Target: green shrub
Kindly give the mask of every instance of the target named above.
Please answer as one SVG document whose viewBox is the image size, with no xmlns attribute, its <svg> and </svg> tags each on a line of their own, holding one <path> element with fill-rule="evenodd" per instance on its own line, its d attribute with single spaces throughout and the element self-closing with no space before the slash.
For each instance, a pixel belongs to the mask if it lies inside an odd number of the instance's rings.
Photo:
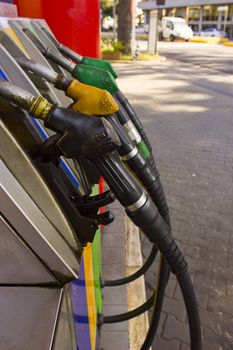
<svg viewBox="0 0 233 350">
<path fill-rule="evenodd" d="M 103 38 L 101 42 L 101 51 L 102 53 L 111 52 L 122 52 L 123 50 L 123 46 L 122 42 L 119 41 L 115 42 L 114 39 L 108 38 Z"/>
</svg>

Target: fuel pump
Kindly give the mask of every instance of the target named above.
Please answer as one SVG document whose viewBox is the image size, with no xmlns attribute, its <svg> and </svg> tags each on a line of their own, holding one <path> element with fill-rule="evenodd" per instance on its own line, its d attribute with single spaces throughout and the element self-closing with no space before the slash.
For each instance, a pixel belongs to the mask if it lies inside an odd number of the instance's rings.
<svg viewBox="0 0 233 350">
<path fill-rule="evenodd" d="M 125 209 L 126 213 L 136 226 L 138 226 L 151 242 L 157 246 L 171 270 L 175 275 L 181 288 L 187 311 L 190 331 L 191 347 L 192 350 L 201 350 L 201 334 L 199 316 L 195 295 L 188 271 L 187 264 L 180 250 L 171 235 L 170 230 L 160 215 L 156 207 L 146 192 L 140 185 L 132 175 L 130 175 L 120 160 L 116 150 L 120 145 L 119 137 L 110 124 L 103 118 L 88 116 L 51 104 L 46 100 L 40 97 L 36 97 L 13 85 L 7 82 L 0 81 L 0 94 L 12 102 L 29 111 L 32 116 L 43 120 L 46 126 L 57 133 L 55 138 L 49 140 L 49 147 L 45 148 L 49 153 L 51 151 L 69 158 L 86 157 L 97 167 L 112 191 Z M 141 349 L 145 350 L 149 348 L 153 339 L 153 324 L 150 329 L 150 333 Z"/>
<path fill-rule="evenodd" d="M 114 111 L 114 101 L 110 94 L 104 90 L 100 89 L 80 83 L 75 80 L 71 81 L 63 76 L 58 74 L 44 66 L 32 60 L 22 58 L 17 60 L 21 67 L 42 77 L 52 83 L 58 88 L 64 90 L 68 96 L 74 99 L 74 103 L 72 105 L 72 109 L 83 113 L 99 115 L 107 114 Z M 121 145 L 118 150 L 123 160 L 146 188 L 148 193 L 155 204 L 166 223 L 170 226 L 169 212 L 162 186 L 159 180 L 154 176 L 153 172 L 133 144 L 125 131 L 118 121 L 117 116 L 111 115 L 107 117 L 117 132 L 121 142 Z M 101 280 L 102 287 L 107 286 L 116 286 L 128 283 L 138 278 L 147 271 L 157 256 L 157 248 L 153 246 L 150 254 L 144 265 L 132 275 L 115 280 Z M 108 318 L 104 317 L 103 322 L 121 320 L 127 317 L 131 317 L 132 312 L 121 315 L 116 315 Z M 169 272 L 163 260 L 160 275 L 164 274 L 168 276 Z M 158 283 L 158 291 L 160 295 L 165 289 L 168 277 L 164 284 Z M 106 92 L 104 105 L 102 103 L 102 94 Z M 139 310 L 143 309 L 149 305 L 147 301 Z M 156 312 L 156 318 L 159 318 L 161 312 Z M 136 309 L 133 315 L 137 315 Z M 156 304 L 159 308 L 159 303 Z M 163 299 L 162 297 L 161 304 Z"/>
</svg>

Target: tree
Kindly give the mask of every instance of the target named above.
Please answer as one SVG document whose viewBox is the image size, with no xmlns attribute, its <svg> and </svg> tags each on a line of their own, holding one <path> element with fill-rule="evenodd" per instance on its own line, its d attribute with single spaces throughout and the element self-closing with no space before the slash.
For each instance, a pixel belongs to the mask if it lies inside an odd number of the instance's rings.
<svg viewBox="0 0 233 350">
<path fill-rule="evenodd" d="M 112 15 L 112 6 L 113 0 L 101 0 L 101 1 L 100 5 L 101 3 L 102 14 L 103 16 Z"/>
<path fill-rule="evenodd" d="M 130 54 L 131 50 L 131 0 L 119 0 L 118 3 L 117 9 L 118 19 L 118 41 L 122 42 L 123 46 L 124 46 L 123 53 L 126 54 Z"/>
</svg>

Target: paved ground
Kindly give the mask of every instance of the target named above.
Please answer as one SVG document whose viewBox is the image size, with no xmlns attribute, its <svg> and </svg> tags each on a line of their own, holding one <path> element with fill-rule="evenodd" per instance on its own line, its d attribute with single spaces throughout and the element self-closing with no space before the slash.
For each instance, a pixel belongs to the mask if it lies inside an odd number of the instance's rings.
<svg viewBox="0 0 233 350">
<path fill-rule="evenodd" d="M 130 99 L 141 117 L 147 133 L 151 140 L 171 211 L 173 233 L 188 261 L 198 300 L 200 310 L 204 343 L 203 350 L 229 350 L 233 348 L 233 185 L 233 75 L 175 60 L 168 60 L 161 65 L 154 65 L 150 62 L 142 64 L 117 65 L 117 69 L 120 74 L 119 84 Z M 175 280 L 171 278 L 167 291 L 158 335 L 154 344 L 154 349 L 187 350 L 189 341 L 186 315 L 178 286 Z M 152 268 L 146 277 L 148 296 L 156 279 Z M 146 258 L 150 249 L 148 242 L 143 239 L 143 253 Z"/>
<path fill-rule="evenodd" d="M 181 61 L 192 63 L 197 66 L 208 67 L 225 72 L 229 75 L 230 71 L 233 75 L 233 48 L 224 46 L 221 44 L 209 44 L 186 42 L 176 42 L 172 43 L 168 41 L 158 41 L 158 49 L 160 54 L 165 56 L 168 58 L 173 58 L 177 59 Z M 147 41 L 139 41 L 139 46 L 142 51 L 147 49 Z"/>
<path fill-rule="evenodd" d="M 111 280 L 121 278 L 126 275 L 125 260 L 125 245 L 124 222 L 124 210 L 116 200 L 109 208 L 109 209 L 113 211 L 115 215 L 115 219 L 112 224 L 104 227 L 104 231 L 102 237 L 102 275 L 104 279 Z M 112 324 L 106 324 L 102 327 L 101 334 L 101 342 L 100 346 L 101 350 L 110 350 L 128 349 L 128 325 L 127 321 L 122 323 Z M 103 313 L 105 316 L 123 313 L 128 311 L 127 302 L 127 292 L 126 285 L 122 286 L 114 287 L 106 287 L 102 290 L 103 294 Z"/>
</svg>

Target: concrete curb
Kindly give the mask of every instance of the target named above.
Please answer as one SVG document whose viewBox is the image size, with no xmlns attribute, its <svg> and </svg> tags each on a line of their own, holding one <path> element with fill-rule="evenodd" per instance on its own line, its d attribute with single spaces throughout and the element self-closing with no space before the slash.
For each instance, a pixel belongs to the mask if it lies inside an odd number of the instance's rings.
<svg viewBox="0 0 233 350">
<path fill-rule="evenodd" d="M 226 42 L 222 45 L 226 46 L 233 47 L 233 42 L 228 41 L 230 42 Z"/>
<path fill-rule="evenodd" d="M 141 63 L 142 64 L 146 62 L 155 63 L 159 64 L 165 61 L 166 61 L 166 57 L 164 56 L 160 56 L 156 59 L 152 59 L 138 60 L 124 61 L 126 60 L 108 60 L 108 62 L 115 64 L 115 63 L 132 64 L 136 63 L 139 64 Z"/>
<path fill-rule="evenodd" d="M 130 220 L 126 215 L 125 218 L 125 236 L 126 258 L 126 274 L 129 275 L 133 274 L 136 271 L 142 266 L 143 262 L 141 250 L 141 245 L 140 241 L 139 230 Z M 148 316 L 147 312 L 133 319 L 128 322 L 129 336 L 129 350 L 139 349 L 143 343 L 147 332 L 149 327 Z M 145 283 L 144 276 L 141 277 L 134 281 L 128 284 L 127 289 L 127 295 L 128 309 L 129 311 L 136 308 L 146 301 L 146 296 Z"/>
<path fill-rule="evenodd" d="M 197 43 L 213 44 L 224 43 L 229 41 L 229 39 L 225 38 L 210 37 L 200 36 L 199 37 L 195 37 L 190 40 L 190 42 Z"/>
</svg>

